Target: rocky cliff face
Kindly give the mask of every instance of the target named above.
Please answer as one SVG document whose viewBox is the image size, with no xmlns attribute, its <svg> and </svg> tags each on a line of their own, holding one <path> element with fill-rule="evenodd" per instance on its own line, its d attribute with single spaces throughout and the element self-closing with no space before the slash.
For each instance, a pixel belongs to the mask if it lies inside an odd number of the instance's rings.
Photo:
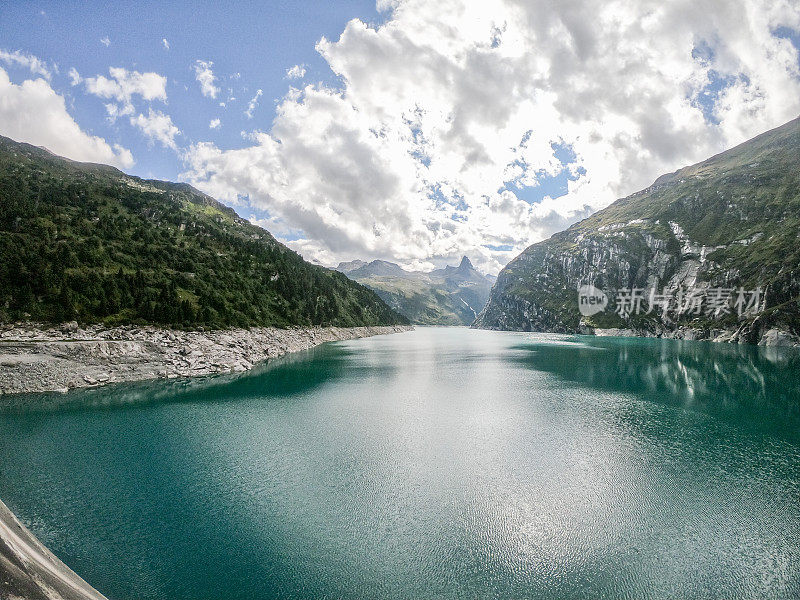
<svg viewBox="0 0 800 600">
<path fill-rule="evenodd" d="M 595 328 L 618 328 L 646 335 L 726 339 L 730 341 L 758 342 L 769 329 L 797 333 L 800 319 L 800 118 L 706 161 L 659 178 L 651 187 L 618 201 L 607 208 L 547 240 L 529 247 L 500 273 L 488 303 L 475 322 L 477 328 L 567 332 L 587 332 Z M 606 309 L 589 316 L 579 310 L 578 288 L 589 285 L 605 292 L 609 302 Z M 639 311 L 632 310 L 638 296 Z"/>
</svg>

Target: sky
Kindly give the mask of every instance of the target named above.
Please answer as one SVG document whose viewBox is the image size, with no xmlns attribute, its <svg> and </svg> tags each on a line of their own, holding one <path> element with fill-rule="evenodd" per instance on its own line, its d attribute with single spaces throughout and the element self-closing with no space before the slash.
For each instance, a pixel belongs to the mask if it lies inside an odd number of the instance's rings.
<svg viewBox="0 0 800 600">
<path fill-rule="evenodd" d="M 10 0 L 0 4 L 0 135 L 39 145 L 75 160 L 108 163 L 136 176 L 189 182 L 268 230 L 308 259 L 335 266 L 339 261 L 384 259 L 422 270 L 456 263 L 466 254 L 480 270 L 494 274 L 527 246 L 650 184 L 661 174 L 696 162 L 800 116 L 800 0 L 438 0 L 239 2 L 30 2 Z"/>
</svg>

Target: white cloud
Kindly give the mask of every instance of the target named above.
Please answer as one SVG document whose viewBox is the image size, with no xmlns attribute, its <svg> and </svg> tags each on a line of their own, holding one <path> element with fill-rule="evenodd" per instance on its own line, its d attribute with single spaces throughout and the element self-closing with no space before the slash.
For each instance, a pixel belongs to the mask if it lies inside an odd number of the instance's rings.
<svg viewBox="0 0 800 600">
<path fill-rule="evenodd" d="M 165 50 L 170 50 L 170 45 L 167 39 L 166 38 L 162 38 L 162 44 Z"/>
<path fill-rule="evenodd" d="M 255 95 L 250 101 L 246 110 L 244 114 L 246 115 L 248 119 L 252 119 L 254 112 L 258 105 L 260 97 L 263 95 L 262 89 L 258 89 Z"/>
<path fill-rule="evenodd" d="M 131 103 L 124 104 L 106 103 L 105 106 L 108 117 L 111 122 L 114 122 L 118 118 L 122 116 L 132 115 L 135 111 L 133 104 Z"/>
<path fill-rule="evenodd" d="M 41 76 L 48 80 L 52 78 L 52 73 L 45 63 L 37 57 L 30 54 L 19 51 L 10 52 L 0 49 L 0 61 L 12 65 L 18 65 L 29 69 L 32 74 Z"/>
<path fill-rule="evenodd" d="M 104 37 L 100 39 L 101 44 L 102 44 L 107 47 L 109 47 L 111 43 L 111 42 L 108 36 L 104 36 Z"/>
<path fill-rule="evenodd" d="M 781 26 L 800 30 L 800 15 L 795 0 L 621 1 L 553 2 L 549 0 L 448 0 L 432 3 L 421 0 L 391 0 L 381 9 L 390 11 L 384 24 L 374 27 L 353 19 L 336 42 L 322 39 L 316 48 L 344 84 L 341 89 L 320 85 L 289 90 L 268 133 L 254 133 L 250 147 L 225 151 L 208 142 L 194 145 L 189 152 L 187 176 L 207 192 L 232 201 L 246 195 L 252 205 L 307 236 L 292 246 L 328 264 L 355 256 L 395 259 L 405 263 L 453 260 L 468 252 L 481 267 L 494 270 L 529 244 L 633 191 L 643 188 L 661 174 L 697 161 L 800 114 L 800 77 L 797 48 L 772 34 Z M 519 189 L 559 175 L 571 177 L 566 196 L 528 204 Z M 704 107 L 700 96 L 719 76 L 729 83 Z M 563 165 L 561 158 L 572 152 L 575 162 Z M 512 247 L 511 251 L 493 250 L 485 246 Z M 708 46 L 705 58 L 695 50 Z"/>
<path fill-rule="evenodd" d="M 206 97 L 216 98 L 220 90 L 215 84 L 216 78 L 214 75 L 212 70 L 213 62 L 209 61 L 197 60 L 193 66 L 193 70 L 195 71 L 196 80 L 199 82 L 202 94 Z"/>
<path fill-rule="evenodd" d="M 72 69 L 69 74 L 73 84 L 83 82 L 88 93 L 98 97 L 117 101 L 105 105 L 109 118 L 113 120 L 120 116 L 133 114 L 134 110 L 132 101 L 135 96 L 139 96 L 146 101 L 158 100 L 167 101 L 166 88 L 167 78 L 155 72 L 141 73 L 137 71 L 130 71 L 120 67 L 111 67 L 109 70 L 110 78 L 100 75 L 83 79 Z"/>
<path fill-rule="evenodd" d="M 100 137 L 91 135 L 83 131 L 67 111 L 64 98 L 53 90 L 47 81 L 40 78 L 24 81 L 18 85 L 11 82 L 6 71 L 0 68 L 0 133 L 13 139 L 48 148 L 52 152 L 75 160 L 106 163 L 125 168 L 132 166 L 134 161 L 130 151 L 118 145 L 111 145 Z"/>
<path fill-rule="evenodd" d="M 210 121 L 209 126 L 210 129 L 219 129 L 221 126 L 221 121 L 219 118 L 215 118 Z"/>
<path fill-rule="evenodd" d="M 79 85 L 83 81 L 78 71 L 73 67 L 71 67 L 68 72 L 68 76 L 70 79 L 70 85 L 75 86 Z"/>
<path fill-rule="evenodd" d="M 304 77 L 306 73 L 306 69 L 305 65 L 295 65 L 286 71 L 286 78 L 291 79 L 300 79 Z"/>
<path fill-rule="evenodd" d="M 147 116 L 140 114 L 135 117 L 130 118 L 131 125 L 140 129 L 151 142 L 157 141 L 165 147 L 177 150 L 177 146 L 174 138 L 181 133 L 177 126 L 174 125 L 170 116 L 158 111 L 149 108 Z"/>
<path fill-rule="evenodd" d="M 154 72 L 141 73 L 137 71 L 130 71 L 120 67 L 109 67 L 110 78 L 101 75 L 84 79 L 88 93 L 104 98 L 112 98 L 120 102 L 129 102 L 134 95 L 139 95 L 145 100 L 166 100 L 166 77 Z"/>
<path fill-rule="evenodd" d="M 251 215 L 248 220 L 253 224 L 258 226 L 268 231 L 275 236 L 286 237 L 295 237 L 303 232 L 301 232 L 286 225 L 286 224 L 282 219 L 273 217 L 263 218 L 259 218 L 255 215 Z"/>
</svg>

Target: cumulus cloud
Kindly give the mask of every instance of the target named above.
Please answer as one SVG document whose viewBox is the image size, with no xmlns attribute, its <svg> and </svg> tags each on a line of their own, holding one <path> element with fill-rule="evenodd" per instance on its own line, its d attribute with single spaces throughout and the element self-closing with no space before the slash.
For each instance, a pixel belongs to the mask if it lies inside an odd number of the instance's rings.
<svg viewBox="0 0 800 600">
<path fill-rule="evenodd" d="M 300 79 L 304 77 L 306 73 L 306 69 L 305 65 L 295 65 L 286 71 L 286 78 L 291 79 Z"/>
<path fill-rule="evenodd" d="M 248 119 L 252 119 L 254 112 L 258 105 L 260 98 L 263 94 L 262 90 L 259 88 L 253 98 L 249 101 L 248 106 L 244 114 L 246 115 Z"/>
<path fill-rule="evenodd" d="M 41 76 L 48 80 L 52 78 L 52 73 L 45 63 L 37 57 L 30 54 L 19 51 L 10 52 L 0 49 L 0 61 L 10 65 L 17 65 L 29 69 L 32 74 Z"/>
<path fill-rule="evenodd" d="M 135 117 L 130 118 L 131 125 L 141 130 L 151 143 L 157 141 L 167 148 L 177 150 L 177 146 L 174 138 L 181 133 L 177 126 L 174 125 L 170 116 L 158 111 L 149 108 L 147 116 L 140 114 Z"/>
<path fill-rule="evenodd" d="M 55 92 L 47 81 L 41 78 L 26 80 L 17 86 L 11 81 L 6 71 L 0 68 L 0 133 L 13 139 L 48 148 L 52 152 L 75 160 L 106 163 L 125 168 L 132 166 L 134 161 L 130 151 L 118 145 L 111 145 L 100 137 L 91 135 L 83 131 L 67 111 L 64 98 Z"/>
<path fill-rule="evenodd" d="M 221 121 L 219 118 L 215 118 L 210 121 L 209 126 L 210 129 L 219 129 L 221 126 Z"/>
<path fill-rule="evenodd" d="M 200 85 L 203 96 L 212 98 L 216 98 L 220 90 L 215 84 L 216 78 L 212 72 L 213 61 L 206 61 L 198 59 L 193 66 L 195 73 L 196 79 Z"/>
<path fill-rule="evenodd" d="M 226 151 L 209 142 L 194 144 L 187 156 L 187 177 L 206 191 L 233 202 L 241 198 L 306 236 L 292 244 L 308 257 L 331 263 L 356 256 L 396 259 L 407 264 L 453 260 L 468 252 L 484 269 L 495 270 L 529 244 L 652 182 L 658 175 L 699 160 L 797 116 L 800 111 L 800 78 L 797 48 L 777 30 L 800 30 L 800 14 L 793 0 L 621 1 L 553 2 L 549 0 L 448 0 L 431 4 L 422 0 L 392 0 L 381 7 L 389 13 L 385 22 L 375 27 L 353 19 L 336 42 L 322 38 L 316 48 L 342 83 L 341 87 L 318 85 L 291 90 L 279 105 L 270 130 L 253 134 L 250 146 Z M 557 178 L 567 183 L 567 194 L 529 202 L 524 191 Z"/>
<path fill-rule="evenodd" d="M 75 69 L 71 69 L 69 74 L 73 85 L 83 82 L 87 92 L 98 97 L 116 101 L 105 105 L 109 118 L 113 120 L 122 115 L 130 115 L 134 113 L 133 100 L 134 96 L 138 96 L 147 101 L 157 100 L 166 101 L 166 77 L 154 72 L 141 73 L 137 71 L 132 71 L 119 67 L 109 67 L 110 78 L 100 75 L 82 79 Z"/>
</svg>

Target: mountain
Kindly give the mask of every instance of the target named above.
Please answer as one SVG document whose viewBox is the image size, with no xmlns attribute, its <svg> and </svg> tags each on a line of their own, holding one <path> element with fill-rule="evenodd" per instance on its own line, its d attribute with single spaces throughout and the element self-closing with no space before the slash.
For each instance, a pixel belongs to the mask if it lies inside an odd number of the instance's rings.
<svg viewBox="0 0 800 600">
<path fill-rule="evenodd" d="M 359 260 L 354 260 L 347 262 L 342 262 L 337 266 L 336 270 L 344 273 L 348 273 L 354 270 L 366 265 L 367 263 L 363 261 Z"/>
<path fill-rule="evenodd" d="M 800 118 L 788 123 L 707 160 L 658 178 L 651 187 L 622 199 L 547 240 L 532 245 L 503 269 L 475 326 L 494 329 L 576 332 L 588 327 L 629 328 L 640 334 L 709 337 L 722 335 L 731 340 L 755 342 L 768 327 L 797 333 L 800 319 Z M 582 318 L 578 305 L 578 286 L 590 284 L 606 293 L 607 309 Z M 646 297 L 637 315 L 629 299 L 639 293 Z M 652 311 L 645 314 L 650 305 L 649 290 L 654 290 Z"/>
<path fill-rule="evenodd" d="M 354 280 L 376 277 L 414 278 L 417 274 L 406 271 L 397 264 L 380 260 L 376 260 L 350 271 L 348 274 Z"/>
<path fill-rule="evenodd" d="M 458 267 L 450 266 L 429 272 L 407 271 L 395 263 L 378 260 L 367 263 L 356 261 L 340 264 L 336 269 L 346 273 L 348 277 L 371 288 L 394 310 L 410 319 L 413 323 L 427 325 L 470 325 L 487 301 L 493 279 L 478 272 L 465 255 Z"/>
<path fill-rule="evenodd" d="M 232 210 L 187 184 L 139 179 L 104 165 L 77 163 L 54 155 L 46 150 L 0 137 L 0 323 L 19 320 L 157 324 L 192 327 L 328 325 L 353 326 L 406 323 L 406 319 L 392 311 L 375 293 L 334 271 L 310 264 L 265 231 L 241 218 Z"/>
</svg>

